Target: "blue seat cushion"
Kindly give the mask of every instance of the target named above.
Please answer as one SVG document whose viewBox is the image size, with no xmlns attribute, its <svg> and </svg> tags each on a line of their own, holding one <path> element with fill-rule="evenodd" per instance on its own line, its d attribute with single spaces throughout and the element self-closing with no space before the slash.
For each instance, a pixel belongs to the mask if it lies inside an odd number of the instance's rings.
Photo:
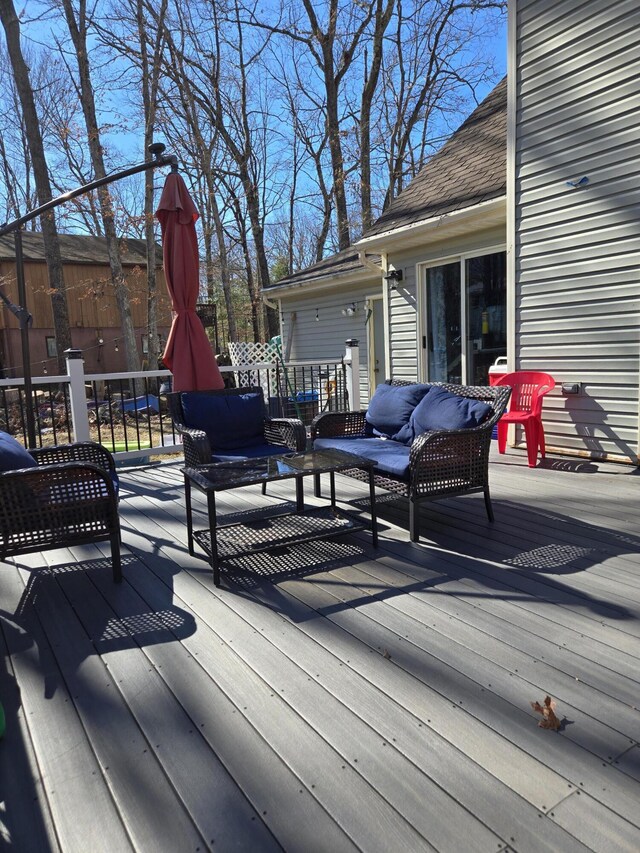
<svg viewBox="0 0 640 853">
<path fill-rule="evenodd" d="M 476 427 L 485 421 L 492 410 L 491 406 L 486 402 L 456 395 L 449 392 L 443 388 L 433 386 L 428 394 L 417 405 L 413 411 L 406 427 L 396 436 L 396 440 L 409 444 L 420 434 L 432 430 L 456 430 Z"/>
<path fill-rule="evenodd" d="M 183 392 L 181 399 L 186 425 L 202 430 L 206 433 L 212 448 L 222 451 L 231 451 L 264 443 L 264 431 L 265 411 L 264 400 L 261 392 L 234 395 L 220 395 L 195 392 Z"/>
<path fill-rule="evenodd" d="M 416 383 L 411 385 L 399 386 L 384 384 L 378 385 L 368 407 L 366 415 L 366 421 L 374 435 L 392 438 L 407 424 L 414 409 L 430 390 L 430 385 Z"/>
<path fill-rule="evenodd" d="M 36 467 L 37 463 L 28 451 L 12 436 L 5 432 L 0 431 L 0 471 L 4 472 L 7 471 Z"/>
<path fill-rule="evenodd" d="M 374 437 L 364 438 L 319 438 L 314 441 L 314 449 L 335 449 L 358 455 L 377 462 L 376 473 L 388 473 L 403 479 L 408 479 L 409 473 L 410 449 L 409 447 L 393 440 Z"/>
<path fill-rule="evenodd" d="M 233 453 L 223 450 L 213 449 L 212 454 L 211 463 L 221 462 L 234 461 L 288 453 L 292 451 L 286 447 L 263 443 L 239 449 Z"/>
</svg>

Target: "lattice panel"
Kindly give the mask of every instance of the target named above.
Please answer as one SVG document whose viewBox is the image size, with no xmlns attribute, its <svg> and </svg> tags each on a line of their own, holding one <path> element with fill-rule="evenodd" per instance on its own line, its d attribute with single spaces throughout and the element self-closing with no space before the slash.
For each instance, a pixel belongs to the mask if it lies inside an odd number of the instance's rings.
<svg viewBox="0 0 640 853">
<path fill-rule="evenodd" d="M 229 350 L 231 361 L 233 366 L 271 362 L 276 360 L 276 347 L 270 342 L 229 342 Z M 270 381 L 270 372 L 246 370 L 235 372 L 236 383 L 238 387 L 261 386 L 266 399 L 277 394 L 274 381 Z M 269 387 L 271 383 L 275 387 Z"/>
</svg>

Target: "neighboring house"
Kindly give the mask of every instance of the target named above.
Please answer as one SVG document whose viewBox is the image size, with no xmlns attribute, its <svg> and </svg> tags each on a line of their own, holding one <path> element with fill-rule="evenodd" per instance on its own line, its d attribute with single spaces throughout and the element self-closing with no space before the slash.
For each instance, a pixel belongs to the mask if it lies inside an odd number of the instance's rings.
<svg viewBox="0 0 640 853">
<path fill-rule="evenodd" d="M 361 398 L 366 401 L 369 397 L 369 389 L 384 380 L 385 338 L 382 304 L 382 274 L 378 255 L 370 255 L 355 248 L 350 248 L 275 283 L 264 291 L 264 297 L 279 309 L 284 353 L 287 361 L 312 361 L 316 364 L 340 359 L 344 354 L 346 340 L 357 340 L 359 344 Z"/>
<path fill-rule="evenodd" d="M 105 238 L 61 233 L 60 239 L 72 342 L 73 348 L 82 349 L 86 373 L 115 372 L 126 370 L 123 334 L 113 289 Z M 32 372 L 34 376 L 57 373 L 57 366 L 53 320 L 42 234 L 26 231 L 22 233 L 27 307 L 34 319 L 29 334 Z M 147 314 L 146 242 L 135 239 L 125 239 L 121 245 L 121 255 L 124 272 L 131 297 L 131 309 L 138 345 L 144 361 L 148 343 Z M 0 376 L 22 376 L 21 334 L 17 320 L 4 304 L 0 302 Z M 0 280 L 3 291 L 14 304 L 18 303 L 13 235 L 0 237 Z M 158 289 L 158 332 L 163 343 L 166 339 L 171 325 L 171 307 L 162 270 L 162 248 L 158 247 L 157 285 Z"/>
</svg>

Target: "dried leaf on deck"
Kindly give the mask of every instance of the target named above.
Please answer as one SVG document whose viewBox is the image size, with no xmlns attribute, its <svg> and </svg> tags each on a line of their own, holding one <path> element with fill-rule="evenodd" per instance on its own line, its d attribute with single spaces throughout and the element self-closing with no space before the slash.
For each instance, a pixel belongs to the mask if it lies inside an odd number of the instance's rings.
<svg viewBox="0 0 640 853">
<path fill-rule="evenodd" d="M 530 703 L 533 710 L 541 715 L 543 719 L 539 721 L 538 726 L 543 728 L 552 729 L 558 731 L 561 727 L 561 722 L 555 713 L 556 704 L 547 694 L 542 705 L 538 701 Z"/>
</svg>

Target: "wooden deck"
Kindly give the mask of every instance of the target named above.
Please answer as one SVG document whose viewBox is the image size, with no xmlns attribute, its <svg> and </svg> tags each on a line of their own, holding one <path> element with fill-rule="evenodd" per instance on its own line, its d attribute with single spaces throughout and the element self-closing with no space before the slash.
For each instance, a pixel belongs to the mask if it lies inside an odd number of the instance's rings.
<svg viewBox="0 0 640 853">
<path fill-rule="evenodd" d="M 8 728 L 0 747 L 0 844 L 16 851 L 247 851 L 522 851 L 639 851 L 640 845 L 640 541 L 637 469 L 557 457 L 529 470 L 524 454 L 513 450 L 490 463 L 496 524 L 486 521 L 482 495 L 435 503 L 423 510 L 423 538 L 417 546 L 408 542 L 406 503 L 379 497 L 381 547 L 372 550 L 368 531 L 235 562 L 224 571 L 223 587 L 215 589 L 206 561 L 187 555 L 181 466 L 165 462 L 121 474 L 125 583 L 113 585 L 106 549 L 90 548 L 45 553 L 0 567 L 0 690 Z M 287 503 L 293 496 L 292 481 L 284 481 L 262 496 L 257 486 L 225 493 L 218 506 L 230 514 Z M 563 724 L 560 732 L 541 729 L 529 703 L 551 695 Z M 365 508 L 363 484 L 338 477 L 338 497 Z M 307 503 L 317 503 L 307 480 Z"/>
</svg>

